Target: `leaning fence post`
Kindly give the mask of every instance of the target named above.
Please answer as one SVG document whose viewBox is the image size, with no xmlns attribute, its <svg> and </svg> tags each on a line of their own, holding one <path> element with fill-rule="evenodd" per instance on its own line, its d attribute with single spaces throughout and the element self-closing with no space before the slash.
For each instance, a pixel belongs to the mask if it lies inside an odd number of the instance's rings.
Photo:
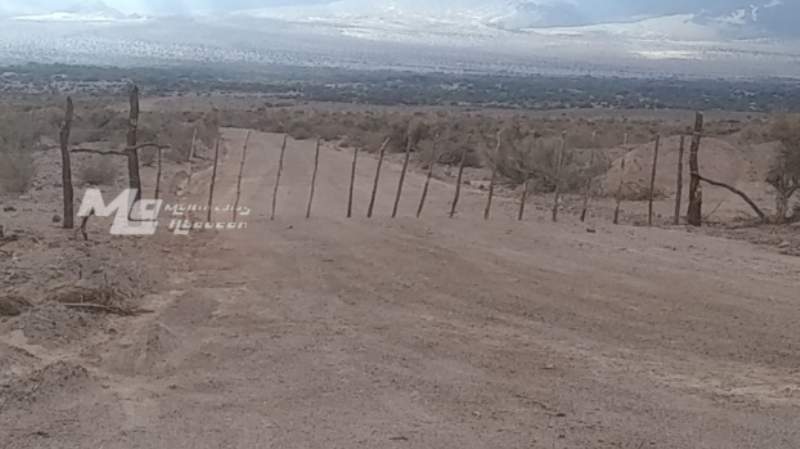
<svg viewBox="0 0 800 449">
<path fill-rule="evenodd" d="M 657 173 L 657 168 L 660 145 L 660 135 L 657 135 L 655 142 L 654 155 L 651 174 L 649 195 L 648 214 L 648 225 L 651 226 L 653 225 L 653 217 L 654 213 L 653 206 L 655 194 L 655 184 Z"/>
<path fill-rule="evenodd" d="M 74 227 L 74 194 L 72 182 L 71 167 L 71 162 L 69 146 L 69 142 L 74 111 L 72 99 L 68 96 L 66 104 L 65 118 L 60 131 L 60 145 L 62 160 L 62 179 L 63 201 L 63 229 L 71 229 Z"/>
<path fill-rule="evenodd" d="M 432 159 L 429 164 L 427 175 L 417 212 L 416 217 L 420 218 L 422 212 L 425 204 L 429 189 L 432 177 L 435 164 L 437 160 L 436 147 L 434 143 Z"/>
<path fill-rule="evenodd" d="M 216 140 L 215 151 L 211 182 L 209 192 L 208 204 L 207 217 L 207 222 L 210 223 L 212 219 L 213 199 L 214 194 L 217 171 L 219 156 L 220 138 Z"/>
<path fill-rule="evenodd" d="M 462 151 L 462 152 L 457 179 L 454 199 L 453 200 L 449 216 L 452 218 L 455 216 L 456 211 L 460 196 L 463 173 L 468 149 L 465 146 Z"/>
<path fill-rule="evenodd" d="M 385 154 L 386 147 L 387 147 L 390 141 L 390 138 L 387 138 L 382 145 L 379 152 L 379 158 L 377 166 L 375 178 L 370 201 L 367 214 L 367 218 L 372 218 L 374 209 L 379 182 L 381 170 Z"/>
<path fill-rule="evenodd" d="M 558 214 L 562 185 L 562 167 L 566 145 L 566 132 L 562 132 L 561 144 L 556 157 L 556 183 L 554 195 L 554 202 L 552 210 L 552 222 L 558 222 Z"/>
<path fill-rule="evenodd" d="M 273 192 L 272 204 L 270 220 L 274 220 L 276 215 L 277 202 L 277 198 L 279 190 L 280 181 L 284 163 L 285 152 L 287 144 L 287 136 L 285 133 L 284 136 L 283 141 L 280 152 L 278 168 Z"/>
<path fill-rule="evenodd" d="M 359 150 L 357 146 L 354 149 L 352 164 L 349 190 L 347 212 L 347 218 L 351 218 L 353 209 L 353 199 L 354 193 L 356 172 L 357 166 L 357 161 Z"/>
<path fill-rule="evenodd" d="M 242 183 L 243 175 L 246 159 L 251 132 L 249 129 L 246 135 L 242 153 L 237 181 L 237 188 L 235 201 L 233 209 L 233 222 L 236 223 L 238 218 L 238 209 L 240 202 L 242 187 Z"/>
<path fill-rule="evenodd" d="M 406 175 L 410 159 L 411 150 L 413 146 L 412 137 L 411 133 L 412 133 L 410 126 L 409 128 L 407 142 L 403 166 L 399 180 L 398 185 L 397 191 L 392 214 L 392 218 L 396 218 L 403 189 Z"/>
<path fill-rule="evenodd" d="M 680 224 L 682 195 L 683 189 L 683 162 L 685 150 L 685 136 L 681 135 L 680 140 L 678 157 L 677 180 L 676 193 L 675 208 L 674 223 L 676 226 Z"/>
<path fill-rule="evenodd" d="M 497 168 L 501 144 L 501 140 L 502 130 L 499 130 L 496 135 L 496 144 L 494 153 L 492 159 L 492 171 L 489 188 L 488 198 L 486 206 L 484 213 L 484 219 L 487 220 L 490 218 L 492 204 L 497 174 Z"/>
<path fill-rule="evenodd" d="M 313 202 L 315 193 L 318 170 L 319 165 L 320 149 L 320 139 L 318 138 L 316 142 L 314 165 L 312 175 L 310 191 L 306 215 L 306 219 L 309 219 L 311 217 L 312 207 Z"/>
</svg>

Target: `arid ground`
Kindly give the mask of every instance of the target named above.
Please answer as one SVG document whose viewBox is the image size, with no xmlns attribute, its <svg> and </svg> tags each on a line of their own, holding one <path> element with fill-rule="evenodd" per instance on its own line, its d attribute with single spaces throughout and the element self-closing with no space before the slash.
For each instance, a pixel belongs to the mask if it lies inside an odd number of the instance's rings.
<svg viewBox="0 0 800 449">
<path fill-rule="evenodd" d="M 424 177 L 416 171 L 409 173 L 398 219 L 389 220 L 400 168 L 393 160 L 384 168 L 374 220 L 364 218 L 377 161 L 371 155 L 359 158 L 355 218 L 345 219 L 351 152 L 324 147 L 312 219 L 304 218 L 313 158 L 313 142 L 289 141 L 276 221 L 268 220 L 281 135 L 252 133 L 241 204 L 253 210 L 246 230 L 196 233 L 184 238 L 162 229 L 157 236 L 135 240 L 144 269 L 158 278 L 160 289 L 139 304 L 155 312 L 131 318 L 109 318 L 80 337 L 57 345 L 34 340 L 17 321 L 0 323 L 0 349 L 12 381 L 0 392 L 0 448 L 523 448 L 747 448 L 794 449 L 800 447 L 800 311 L 800 260 L 747 243 L 677 230 L 613 226 L 605 220 L 585 225 L 567 213 L 554 225 L 543 208 L 532 205 L 526 222 L 516 222 L 516 203 L 498 198 L 491 221 L 482 220 L 485 193 L 465 187 L 457 218 L 447 218 L 454 186 L 434 179 L 422 219 L 414 218 Z M 216 204 L 233 203 L 245 130 L 225 130 L 227 152 L 217 182 Z M 209 171 L 194 176 L 185 203 L 205 201 Z M 92 235 L 104 234 L 107 221 L 93 221 Z"/>
</svg>

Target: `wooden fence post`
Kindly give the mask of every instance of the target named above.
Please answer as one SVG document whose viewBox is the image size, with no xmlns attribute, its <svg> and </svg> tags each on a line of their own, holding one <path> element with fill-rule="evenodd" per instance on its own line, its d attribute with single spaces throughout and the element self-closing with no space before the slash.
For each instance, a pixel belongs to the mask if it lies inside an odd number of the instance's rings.
<svg viewBox="0 0 800 449">
<path fill-rule="evenodd" d="M 155 190 L 154 195 L 154 199 L 157 200 L 160 198 L 160 193 L 162 173 L 162 148 L 158 146 L 157 151 L 157 168 Z"/>
<path fill-rule="evenodd" d="M 596 147 L 595 149 L 597 131 L 593 131 L 592 138 L 592 147 L 590 150 L 590 160 L 587 172 L 587 176 L 585 188 L 583 205 L 580 220 L 583 223 L 586 219 L 588 214 L 589 204 L 591 200 L 593 183 L 592 173 L 594 168 L 595 160 L 595 155 Z"/>
<path fill-rule="evenodd" d="M 655 189 L 655 184 L 657 173 L 657 167 L 659 154 L 660 144 L 660 135 L 657 135 L 655 140 L 654 155 L 652 166 L 652 170 L 651 174 L 649 195 L 648 212 L 648 226 L 653 226 L 654 205 Z"/>
<path fill-rule="evenodd" d="M 187 162 L 191 162 L 194 159 L 195 155 L 196 142 L 197 132 L 197 128 L 195 127 L 193 131 L 192 141 L 191 142 L 191 146 L 189 150 L 187 158 Z"/>
<path fill-rule="evenodd" d="M 616 204 L 614 213 L 613 224 L 617 225 L 619 222 L 622 201 L 623 199 L 623 189 L 625 184 L 624 179 L 625 176 L 626 160 L 624 156 L 621 162 L 620 179 L 617 191 L 615 197 Z"/>
<path fill-rule="evenodd" d="M 493 155 L 492 168 L 492 172 L 490 182 L 487 204 L 484 213 L 484 219 L 487 220 L 490 218 L 492 204 L 497 174 L 497 167 L 501 144 L 502 130 L 498 130 L 496 137 L 496 143 L 495 150 Z"/>
<path fill-rule="evenodd" d="M 283 168 L 288 136 L 285 133 L 284 136 L 280 152 L 279 161 L 273 193 L 271 213 L 270 220 L 274 221 L 276 216 L 277 200 L 282 172 Z"/>
<path fill-rule="evenodd" d="M 558 222 L 558 215 L 562 184 L 562 168 L 565 150 L 566 150 L 566 132 L 562 132 L 561 144 L 557 153 L 556 168 L 556 183 L 554 195 L 554 202 L 552 212 L 552 222 Z"/>
<path fill-rule="evenodd" d="M 62 159 L 62 180 L 63 202 L 63 229 L 73 229 L 74 225 L 74 192 L 72 183 L 71 164 L 69 142 L 74 112 L 74 107 L 72 99 L 68 97 L 66 103 L 65 117 L 60 132 L 60 147 Z"/>
<path fill-rule="evenodd" d="M 520 204 L 518 216 L 518 221 L 523 221 L 524 217 L 525 209 L 528 196 L 528 193 L 530 185 L 530 179 L 526 179 L 526 180 L 523 184 L 523 190 L 521 199 Z"/>
<path fill-rule="evenodd" d="M 413 145 L 411 133 L 411 125 L 409 125 L 409 129 L 407 138 L 407 142 L 403 166 L 399 180 L 398 185 L 397 191 L 392 213 L 392 218 L 396 218 L 403 189 L 406 175 L 410 159 L 410 155 Z"/>
<path fill-rule="evenodd" d="M 313 202 L 316 188 L 317 177 L 319 164 L 320 150 L 320 139 L 318 138 L 316 142 L 314 164 L 312 175 L 309 197 L 306 214 L 306 219 L 310 219 L 311 215 Z"/>
<path fill-rule="evenodd" d="M 385 151 L 390 141 L 390 138 L 387 138 L 382 145 L 379 152 L 379 158 L 377 166 L 375 178 L 370 201 L 367 214 L 367 218 L 372 218 L 376 199 L 377 192 L 379 184 L 380 175 L 383 162 L 385 155 Z"/>
<path fill-rule="evenodd" d="M 680 139 L 678 158 L 677 179 L 674 221 L 674 225 L 680 225 L 681 209 L 683 186 L 683 164 L 685 149 L 685 136 L 681 134 Z"/>
<path fill-rule="evenodd" d="M 213 165 L 211 182 L 209 192 L 208 204 L 207 217 L 207 222 L 210 223 L 212 219 L 213 200 L 214 194 L 217 171 L 219 156 L 220 138 L 218 138 L 216 142 L 215 151 L 214 161 Z"/>
<path fill-rule="evenodd" d="M 244 169 L 246 161 L 247 154 L 251 132 L 252 131 L 248 130 L 246 135 L 242 153 L 237 181 L 237 188 L 235 201 L 232 214 L 234 223 L 237 223 L 238 217 L 238 207 L 239 207 L 242 189 L 242 182 Z"/>
<path fill-rule="evenodd" d="M 139 89 L 135 84 L 130 91 L 129 98 L 130 109 L 129 114 L 128 129 L 126 137 L 128 164 L 129 187 L 135 190 L 135 201 L 141 200 L 141 180 L 139 168 L 139 162 L 137 146 L 137 137 L 139 114 L 140 109 L 139 104 Z"/>
<path fill-rule="evenodd" d="M 417 212 L 416 217 L 420 218 L 425 204 L 429 189 L 432 177 L 435 164 L 437 160 L 437 150 L 435 144 L 434 145 L 432 158 L 429 164 L 427 175 Z"/>
<path fill-rule="evenodd" d="M 452 219 L 455 215 L 460 196 L 464 168 L 467 155 L 468 148 L 465 146 L 462 151 L 462 154 L 460 162 L 456 185 L 455 195 L 452 204 L 450 213 L 449 215 Z"/>
<path fill-rule="evenodd" d="M 691 175 L 689 195 L 689 204 L 687 218 L 689 225 L 698 227 L 702 225 L 702 198 L 701 183 L 699 167 L 699 151 L 703 130 L 704 118 L 702 113 L 697 112 L 696 115 L 693 137 L 690 150 L 690 167 Z"/>
<path fill-rule="evenodd" d="M 354 150 L 352 164 L 350 180 L 348 200 L 347 213 L 347 218 L 352 218 L 353 206 L 353 202 L 355 183 L 357 164 L 358 155 L 359 151 L 358 147 L 355 147 Z"/>
</svg>

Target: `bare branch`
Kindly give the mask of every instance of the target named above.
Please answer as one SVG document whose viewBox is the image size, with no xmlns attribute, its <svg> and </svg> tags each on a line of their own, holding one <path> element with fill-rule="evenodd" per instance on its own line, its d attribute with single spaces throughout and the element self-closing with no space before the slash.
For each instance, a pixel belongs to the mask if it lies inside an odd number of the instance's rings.
<svg viewBox="0 0 800 449">
<path fill-rule="evenodd" d="M 69 151 L 72 153 L 81 153 L 101 155 L 108 156 L 106 155 L 117 156 L 128 156 L 130 152 L 152 147 L 160 151 L 171 148 L 169 145 L 164 145 L 156 143 L 145 143 L 137 146 L 125 148 L 126 149 L 120 151 L 110 150 L 102 150 L 83 148 L 75 148 Z"/>
<path fill-rule="evenodd" d="M 724 188 L 730 191 L 739 196 L 746 202 L 747 202 L 756 213 L 763 222 L 767 223 L 767 216 L 745 193 L 738 189 L 734 187 L 724 183 L 708 179 L 698 174 L 697 176 L 699 180 L 707 183 L 713 186 Z"/>
<path fill-rule="evenodd" d="M 93 154 L 107 156 L 121 156 L 126 157 L 128 156 L 127 152 L 123 151 L 103 150 L 90 149 L 82 148 L 76 148 L 69 151 L 72 153 L 80 153 Z"/>
</svg>

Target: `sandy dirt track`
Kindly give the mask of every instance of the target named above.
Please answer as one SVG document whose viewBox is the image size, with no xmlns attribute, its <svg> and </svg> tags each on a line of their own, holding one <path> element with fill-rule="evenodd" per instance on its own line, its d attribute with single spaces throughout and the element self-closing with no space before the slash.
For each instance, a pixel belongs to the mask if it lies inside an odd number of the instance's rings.
<svg viewBox="0 0 800 449">
<path fill-rule="evenodd" d="M 799 259 L 768 253 L 748 244 L 679 232 L 597 224 L 594 234 L 568 216 L 560 225 L 549 224 L 545 211 L 531 210 L 525 224 L 513 220 L 517 206 L 499 199 L 491 221 L 482 221 L 483 195 L 466 190 L 457 219 L 446 218 L 453 187 L 435 180 L 423 219 L 414 218 L 424 178 L 415 172 L 408 177 L 399 219 L 389 220 L 400 168 L 392 163 L 384 169 L 375 220 L 364 219 L 376 160 L 361 157 L 356 188 L 356 219 L 344 218 L 351 153 L 324 149 L 313 218 L 304 220 L 313 156 L 313 142 L 290 142 L 276 222 L 267 218 L 281 136 L 253 133 L 241 204 L 254 209 L 247 230 L 182 238 L 161 234 L 158 242 L 189 259 L 190 270 L 173 273 L 172 290 L 146 299 L 155 314 L 119 321 L 119 334 L 95 339 L 66 360 L 88 369 L 38 401 L 7 405 L 0 415 L 0 448 L 558 448 L 800 448 L 800 324 Z M 245 130 L 227 130 L 228 152 L 218 178 L 218 204 L 232 203 Z M 17 342 L 43 358 L 47 350 Z"/>
</svg>

